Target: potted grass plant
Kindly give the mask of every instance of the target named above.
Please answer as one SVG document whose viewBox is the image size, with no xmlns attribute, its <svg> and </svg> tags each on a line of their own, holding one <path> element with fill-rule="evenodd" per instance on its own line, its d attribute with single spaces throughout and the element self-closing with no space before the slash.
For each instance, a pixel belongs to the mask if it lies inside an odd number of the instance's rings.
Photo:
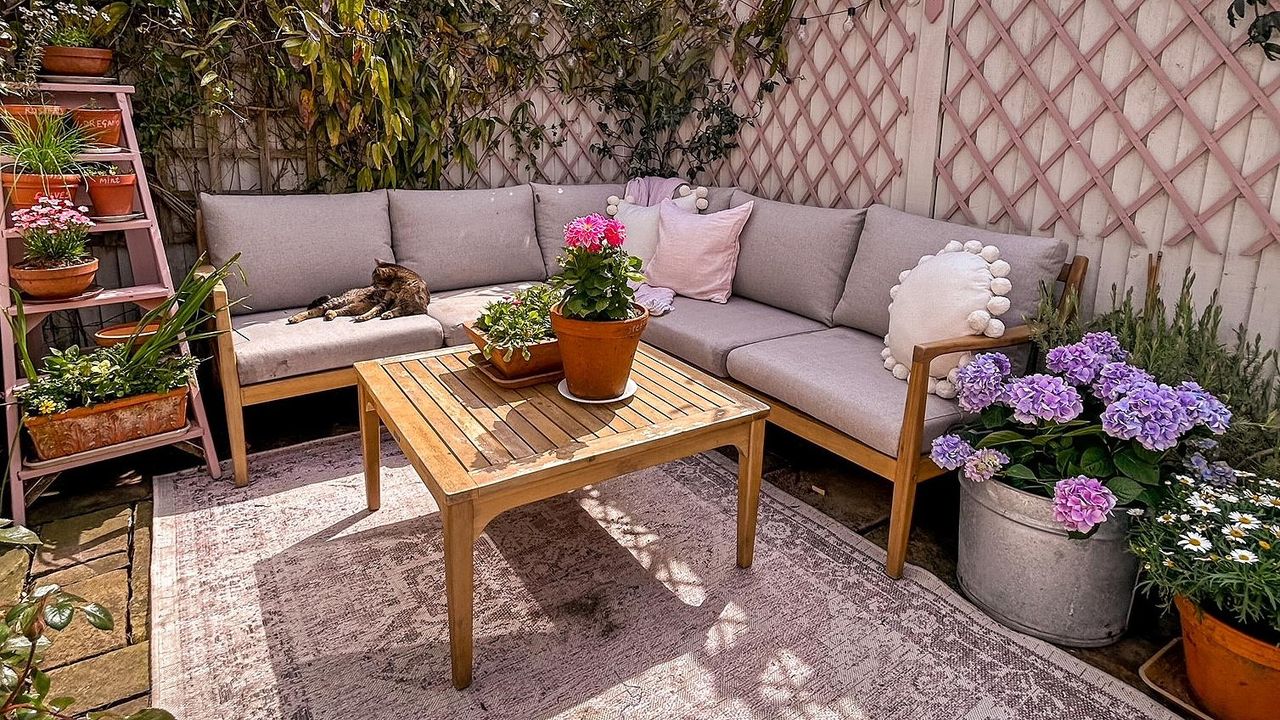
<svg viewBox="0 0 1280 720">
<path fill-rule="evenodd" d="M 1045 372 L 1013 377 L 1008 358 L 998 353 L 981 354 L 953 373 L 961 409 L 978 415 L 957 433 L 940 437 L 933 443 L 931 458 L 942 468 L 962 471 L 957 576 L 964 593 L 998 621 L 1032 635 L 1066 645 L 1086 647 L 1110 644 L 1126 630 L 1139 564 L 1127 548 L 1130 519 L 1159 504 L 1164 494 L 1163 473 L 1179 463 L 1186 441 L 1226 432 L 1232 414 L 1223 403 L 1191 381 L 1172 386 L 1156 382 L 1148 372 L 1127 362 L 1128 353 L 1111 334 L 1088 333 L 1081 341 L 1047 350 Z"/>
<path fill-rule="evenodd" d="M 111 69 L 114 53 L 109 49 L 99 47 L 107 35 L 116 27 L 127 11 L 127 3 L 119 2 L 99 8 L 81 0 L 59 0 L 55 4 L 34 0 L 29 6 L 19 9 L 22 21 L 32 37 L 33 43 L 41 48 L 41 67 L 45 72 L 53 75 L 99 77 L 107 75 Z"/>
<path fill-rule="evenodd" d="M 27 330 L 21 297 L 14 292 L 17 313 L 7 317 L 13 328 L 21 364 L 29 383 L 16 392 L 22 410 L 24 426 L 37 459 L 49 460 L 179 429 L 187 424 L 188 386 L 200 359 L 178 351 L 181 342 L 215 336 L 217 332 L 197 332 L 210 316 L 202 307 L 210 294 L 236 267 L 238 254 L 206 276 L 189 273 L 171 297 L 146 312 L 138 323 L 139 336 L 149 327 L 155 327 L 149 336 L 134 338 L 97 350 L 83 351 L 76 346 L 49 352 L 38 369 L 30 356 L 26 342 Z"/>
<path fill-rule="evenodd" d="M 648 310 L 634 302 L 634 292 L 629 283 L 643 281 L 640 259 L 629 255 L 622 247 L 626 238 L 625 227 L 619 221 L 596 214 L 577 218 L 566 226 L 564 252 L 560 259 L 563 272 L 549 280 L 560 296 L 551 313 L 551 326 L 559 342 L 568 393 L 577 398 L 597 401 L 624 395 L 640 337 L 649 319 Z"/>
<path fill-rule="evenodd" d="M 62 116 L 38 116 L 27 122 L 7 114 L 0 117 L 9 134 L 8 138 L 0 141 L 0 155 L 11 157 L 11 164 L 0 172 L 0 183 L 3 187 L 8 206 L 15 209 L 30 208 L 41 195 L 53 198 L 72 200 L 82 181 L 83 164 L 77 158 L 88 148 L 89 144 L 83 133 Z"/>
<path fill-rule="evenodd" d="M 137 176 L 135 172 L 125 170 L 113 163 L 101 163 L 85 167 L 84 175 L 88 191 L 95 215 L 106 218 L 117 218 L 128 215 L 134 211 Z"/>
<path fill-rule="evenodd" d="M 34 207 L 16 210 L 11 213 L 13 228 L 20 233 L 24 251 L 24 259 L 11 265 L 9 271 L 12 282 L 30 298 L 45 300 L 73 297 L 85 291 L 94 281 L 99 263 L 88 251 L 88 234 L 94 223 L 84 213 L 88 208 L 75 206 L 73 201 L 41 196 Z"/>
<path fill-rule="evenodd" d="M 1165 602 L 1176 605 L 1181 621 L 1187 677 L 1194 696 L 1201 706 L 1219 720 L 1271 720 L 1280 714 L 1280 481 L 1233 469 L 1223 461 L 1210 459 L 1217 445 L 1209 440 L 1186 460 L 1184 471 L 1173 476 L 1165 500 L 1137 523 L 1131 546 L 1144 565 L 1144 587 L 1155 591 Z"/>
<path fill-rule="evenodd" d="M 475 322 L 465 324 L 464 329 L 483 355 L 503 378 L 514 379 L 555 371 L 562 367 L 559 346 L 551 326 L 551 310 L 558 298 L 554 290 L 546 284 L 538 284 L 515 292 L 511 297 L 489 303 Z"/>
</svg>

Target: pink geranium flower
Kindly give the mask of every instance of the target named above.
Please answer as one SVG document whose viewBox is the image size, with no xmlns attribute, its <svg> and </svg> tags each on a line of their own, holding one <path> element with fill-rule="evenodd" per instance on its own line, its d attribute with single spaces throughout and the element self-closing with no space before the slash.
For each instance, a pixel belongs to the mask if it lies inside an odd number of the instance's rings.
<svg viewBox="0 0 1280 720">
<path fill-rule="evenodd" d="M 575 219 L 565 226 L 565 247 L 582 249 L 591 252 L 599 252 L 608 247 L 620 247 L 626 240 L 625 226 L 617 220 L 596 213 Z"/>
</svg>

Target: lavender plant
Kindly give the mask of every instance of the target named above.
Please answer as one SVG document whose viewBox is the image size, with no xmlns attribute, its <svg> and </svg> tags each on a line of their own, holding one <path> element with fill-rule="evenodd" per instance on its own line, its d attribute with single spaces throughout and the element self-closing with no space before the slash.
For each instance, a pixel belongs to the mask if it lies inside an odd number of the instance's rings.
<svg viewBox="0 0 1280 720">
<path fill-rule="evenodd" d="M 931 458 L 942 468 L 959 471 L 968 481 L 981 482 L 997 478 L 1017 488 L 1054 499 L 1054 518 L 1073 534 L 1088 535 L 1110 516 L 1116 507 L 1128 507 L 1136 514 L 1163 501 L 1162 468 L 1181 459 L 1178 453 L 1188 439 L 1223 434 L 1231 424 L 1231 411 L 1216 397 L 1191 380 L 1174 385 L 1156 382 L 1148 372 L 1129 363 L 1129 354 L 1113 334 L 1102 332 L 1086 334 L 1080 341 L 1050 349 L 1043 358 L 1047 372 L 1013 377 L 1009 360 L 999 353 L 982 354 L 953 373 L 961 408 L 978 416 L 957 433 L 939 437 L 933 444 Z"/>
</svg>

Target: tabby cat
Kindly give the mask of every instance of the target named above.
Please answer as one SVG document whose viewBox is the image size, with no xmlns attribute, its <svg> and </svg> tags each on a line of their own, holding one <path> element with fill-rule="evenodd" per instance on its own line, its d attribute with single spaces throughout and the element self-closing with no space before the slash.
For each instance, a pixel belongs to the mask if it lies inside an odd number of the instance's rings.
<svg viewBox="0 0 1280 720">
<path fill-rule="evenodd" d="M 322 316 L 327 320 L 345 316 L 354 316 L 354 322 L 362 322 L 378 317 L 384 320 L 404 316 L 425 314 L 430 300 L 430 294 L 426 284 L 417 273 L 403 266 L 378 260 L 372 275 L 372 284 L 368 287 L 352 289 L 336 297 L 324 296 L 313 301 L 306 310 L 288 318 L 287 323 L 291 324 Z"/>
</svg>

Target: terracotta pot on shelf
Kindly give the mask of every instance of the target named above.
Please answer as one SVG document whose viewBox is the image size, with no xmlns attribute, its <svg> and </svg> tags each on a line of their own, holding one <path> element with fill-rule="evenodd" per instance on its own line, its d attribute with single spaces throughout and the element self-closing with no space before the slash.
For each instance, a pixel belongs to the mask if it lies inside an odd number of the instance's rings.
<svg viewBox="0 0 1280 720">
<path fill-rule="evenodd" d="M 137 323 L 123 323 L 104 327 L 93 334 L 96 345 L 102 347 L 109 347 L 126 342 L 132 345 L 144 342 L 154 335 L 160 327 L 160 323 L 154 322 L 142 327 Z"/>
<path fill-rule="evenodd" d="M 1280 647 L 1250 636 L 1206 612 L 1184 597 L 1177 597 L 1175 601 L 1181 620 L 1187 677 L 1194 697 L 1201 707 L 1218 720 L 1273 720 L 1280 715 Z"/>
<path fill-rule="evenodd" d="M 82 180 L 79 175 L 43 175 L 39 174 L 3 172 L 0 176 L 0 186 L 2 186 L 8 208 L 12 210 L 29 208 L 35 205 L 38 196 L 42 195 L 59 199 L 73 200 Z"/>
<path fill-rule="evenodd" d="M 551 311 L 551 324 L 559 342 L 567 387 L 572 395 L 587 400 L 601 400 L 620 396 L 625 390 L 639 342 L 649 318 L 648 310 L 637 304 L 632 305 L 639 315 L 631 319 L 618 321 L 591 321 L 569 318 L 562 315 L 558 306 Z"/>
<path fill-rule="evenodd" d="M 133 173 L 118 175 L 89 175 L 86 180 L 94 214 L 98 216 L 117 216 L 134 212 L 135 187 L 138 177 Z"/>
<path fill-rule="evenodd" d="M 70 114 L 75 125 L 81 129 L 92 143 L 108 146 L 119 146 L 122 132 L 122 111 L 118 108 L 94 108 L 82 107 L 70 110 Z"/>
<path fill-rule="evenodd" d="M 38 459 L 49 460 L 180 429 L 187 424 L 188 387 L 182 387 L 162 393 L 148 393 L 72 410 L 52 415 L 26 417 L 23 422 Z"/>
<path fill-rule="evenodd" d="M 86 47 L 56 46 L 45 46 L 43 50 L 42 69 L 49 74 L 95 77 L 107 76 L 111 68 L 113 56 L 112 50 Z"/>
<path fill-rule="evenodd" d="M 545 373 L 560 369 L 561 361 L 560 345 L 555 338 L 529 347 L 530 358 L 526 360 L 521 352 L 514 352 L 510 360 L 504 359 L 502 351 L 494 351 L 489 360 L 498 374 L 507 379 L 516 379 Z M 476 329 L 473 323 L 465 323 L 462 328 L 482 352 L 487 344 L 487 338 L 484 332 Z"/>
<path fill-rule="evenodd" d="M 69 267 L 42 269 L 21 267 L 21 263 L 11 265 L 9 269 L 11 279 L 18 289 L 31 298 L 41 300 L 53 300 L 74 297 L 84 292 L 93 284 L 100 263 L 95 257 L 83 263 Z"/>
<path fill-rule="evenodd" d="M 25 124 L 34 132 L 38 132 L 41 119 L 47 117 L 57 117 L 66 114 L 66 109 L 57 105 L 33 104 L 7 104 L 0 104 L 0 110 L 11 116 L 16 120 Z"/>
</svg>

